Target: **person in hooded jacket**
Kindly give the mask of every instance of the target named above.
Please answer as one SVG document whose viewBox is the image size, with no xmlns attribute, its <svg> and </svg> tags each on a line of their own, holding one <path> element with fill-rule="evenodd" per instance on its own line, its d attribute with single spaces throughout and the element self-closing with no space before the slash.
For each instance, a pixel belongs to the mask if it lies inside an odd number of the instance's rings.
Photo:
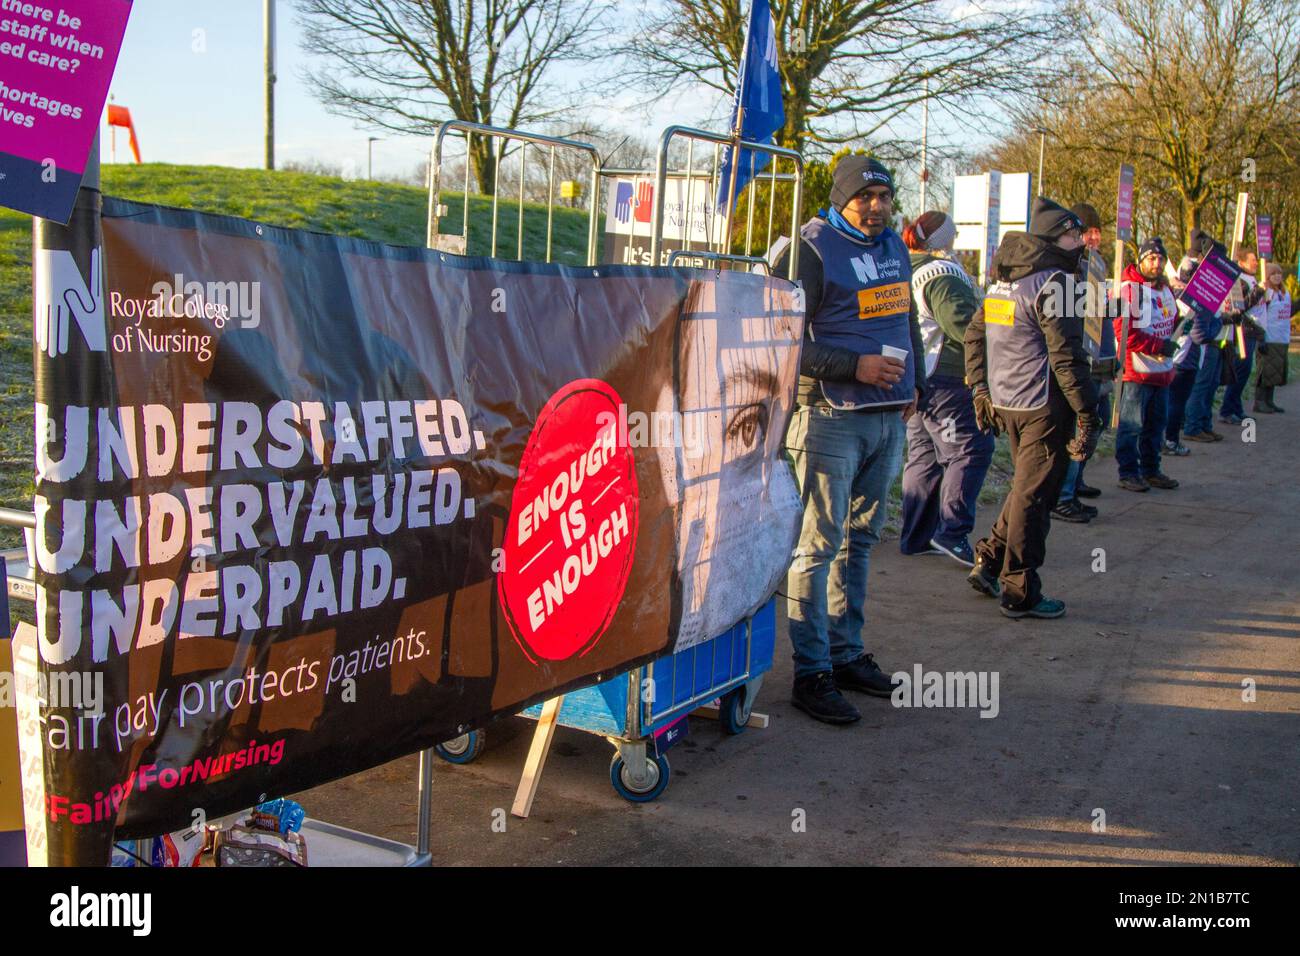
<svg viewBox="0 0 1300 956">
<path fill-rule="evenodd" d="M 1076 214 L 1045 197 L 1036 197 L 1027 232 L 1008 231 L 991 263 L 994 282 L 968 327 L 964 338 L 966 375 L 981 428 L 1007 430 L 1014 467 L 1013 483 L 990 534 L 978 542 L 970 583 L 978 592 L 1000 600 L 1000 612 L 1010 618 L 1056 618 L 1065 614 L 1065 602 L 1043 596 L 1037 569 L 1043 564 L 1051 509 L 1058 497 L 1069 460 L 1085 461 L 1095 448 L 1101 425 L 1097 414 L 1098 396 L 1086 350 L 1076 286 L 1081 264 L 1083 223 Z"/>
<path fill-rule="evenodd" d="M 1110 400 L 1116 369 L 1116 341 L 1107 315 L 1109 311 L 1105 261 L 1100 253 L 1102 235 L 1100 215 L 1091 204 L 1081 202 L 1071 207 L 1071 211 L 1079 217 L 1084 227 L 1083 238 L 1085 249 L 1081 256 L 1081 273 L 1087 297 L 1084 316 L 1084 344 L 1091 362 L 1093 380 L 1099 394 L 1098 417 L 1104 433 L 1110 414 Z M 1085 503 L 1081 499 L 1099 497 L 1102 491 L 1083 480 L 1086 463 L 1073 461 L 1069 463 L 1058 501 L 1052 511 L 1052 518 L 1075 523 L 1088 523 L 1098 515 L 1098 509 Z"/>
</svg>

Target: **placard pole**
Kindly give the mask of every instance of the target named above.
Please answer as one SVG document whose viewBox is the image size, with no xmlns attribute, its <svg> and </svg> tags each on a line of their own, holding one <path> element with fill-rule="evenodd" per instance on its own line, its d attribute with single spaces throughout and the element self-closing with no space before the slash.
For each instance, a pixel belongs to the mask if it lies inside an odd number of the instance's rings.
<svg viewBox="0 0 1300 956">
<path fill-rule="evenodd" d="M 1111 429 L 1118 429 L 1121 404 L 1124 386 L 1124 374 L 1127 358 L 1127 340 L 1130 328 L 1130 316 L 1128 310 L 1123 310 L 1120 337 L 1117 343 L 1118 376 L 1115 383 L 1114 394 L 1110 418 Z M 1120 289 L 1124 265 L 1125 245 L 1124 240 L 1116 238 L 1114 248 L 1113 287 L 1116 303 L 1121 302 Z M 1109 321 L 1109 314 L 1102 321 Z M 1104 329 L 1102 335 L 1104 340 Z"/>
</svg>

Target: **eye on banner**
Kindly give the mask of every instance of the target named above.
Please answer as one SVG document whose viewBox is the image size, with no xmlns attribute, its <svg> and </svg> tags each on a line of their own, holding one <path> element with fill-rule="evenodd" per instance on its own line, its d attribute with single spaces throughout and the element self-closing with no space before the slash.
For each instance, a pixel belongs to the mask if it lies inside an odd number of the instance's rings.
<svg viewBox="0 0 1300 956">
<path fill-rule="evenodd" d="M 46 816 L 52 862 L 104 862 L 110 840 L 160 834 L 374 766 L 719 633 L 766 601 L 786 568 L 798 527 L 799 499 L 780 444 L 792 407 L 803 321 L 786 280 L 739 273 L 622 266 L 579 268 L 458 257 L 105 198 L 101 239 L 84 248 L 38 249 L 36 300 L 36 582 L 41 670 L 97 689 L 98 711 L 50 705 L 45 736 Z"/>
</svg>

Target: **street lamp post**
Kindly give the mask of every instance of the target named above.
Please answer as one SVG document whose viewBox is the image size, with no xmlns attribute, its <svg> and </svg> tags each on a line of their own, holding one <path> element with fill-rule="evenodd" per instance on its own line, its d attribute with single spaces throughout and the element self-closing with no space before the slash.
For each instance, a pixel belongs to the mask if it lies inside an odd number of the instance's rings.
<svg viewBox="0 0 1300 956">
<path fill-rule="evenodd" d="M 372 136 L 368 138 L 368 171 L 367 180 L 373 180 L 373 144 L 382 139 Z"/>
<path fill-rule="evenodd" d="M 927 187 L 929 177 L 928 162 L 928 142 L 929 82 L 928 77 L 925 81 L 923 105 L 923 122 L 921 156 L 920 193 L 920 208 L 918 215 L 926 211 Z"/>
<path fill-rule="evenodd" d="M 1044 127 L 1035 127 L 1033 132 L 1037 132 L 1040 136 L 1040 148 L 1038 168 L 1037 189 L 1038 195 L 1045 195 L 1043 183 L 1043 178 L 1045 147 L 1045 138 L 1048 132 Z"/>
<path fill-rule="evenodd" d="M 275 0 L 264 0 L 264 61 L 265 83 L 265 165 L 268 170 L 275 170 L 274 111 L 275 85 L 276 81 L 275 68 Z"/>
</svg>

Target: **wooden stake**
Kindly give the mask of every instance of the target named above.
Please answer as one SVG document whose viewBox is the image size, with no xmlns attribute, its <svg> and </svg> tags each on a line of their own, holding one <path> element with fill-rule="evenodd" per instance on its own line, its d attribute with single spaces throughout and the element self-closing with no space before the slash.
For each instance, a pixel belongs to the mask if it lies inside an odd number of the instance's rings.
<svg viewBox="0 0 1300 956">
<path fill-rule="evenodd" d="M 524 819 L 529 816 L 540 778 L 549 750 L 563 696 L 559 696 L 548 700 L 544 703 L 525 764 L 520 783 L 511 811 L 512 815 Z"/>
</svg>

